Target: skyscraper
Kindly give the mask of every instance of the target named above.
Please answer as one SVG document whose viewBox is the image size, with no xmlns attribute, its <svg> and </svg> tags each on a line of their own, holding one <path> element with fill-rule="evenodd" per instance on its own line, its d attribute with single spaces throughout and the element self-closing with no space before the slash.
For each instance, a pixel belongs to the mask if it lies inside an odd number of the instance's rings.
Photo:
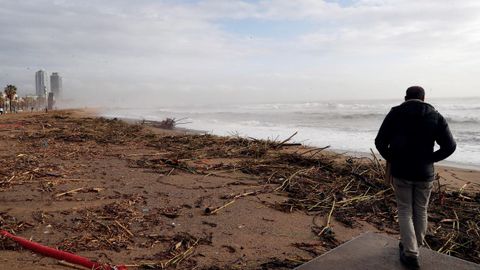
<svg viewBox="0 0 480 270">
<path fill-rule="evenodd" d="M 51 90 L 56 98 L 60 97 L 62 94 L 62 78 L 57 72 L 53 72 L 51 76 L 50 77 L 50 84 Z"/>
<path fill-rule="evenodd" d="M 36 72 L 35 76 L 36 94 L 37 96 L 41 97 L 45 97 L 45 90 L 47 87 L 47 78 L 46 73 L 44 70 L 40 70 Z M 46 91 L 48 92 L 48 88 Z"/>
</svg>

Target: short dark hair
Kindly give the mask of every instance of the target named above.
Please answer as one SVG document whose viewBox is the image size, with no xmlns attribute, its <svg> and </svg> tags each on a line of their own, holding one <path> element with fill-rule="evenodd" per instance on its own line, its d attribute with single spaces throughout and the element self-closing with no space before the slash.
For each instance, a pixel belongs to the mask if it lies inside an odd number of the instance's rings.
<svg viewBox="0 0 480 270">
<path fill-rule="evenodd" d="M 417 99 L 424 100 L 425 96 L 425 92 L 423 88 L 419 86 L 410 86 L 406 91 L 405 101 L 406 100 L 413 99 Z"/>
</svg>

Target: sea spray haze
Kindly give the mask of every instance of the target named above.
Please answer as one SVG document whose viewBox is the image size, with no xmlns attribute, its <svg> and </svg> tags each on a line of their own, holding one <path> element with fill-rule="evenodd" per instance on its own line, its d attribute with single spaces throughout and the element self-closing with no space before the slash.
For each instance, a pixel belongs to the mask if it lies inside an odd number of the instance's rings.
<svg viewBox="0 0 480 270">
<path fill-rule="evenodd" d="M 401 103 L 400 100 L 383 100 L 339 101 L 325 102 L 321 101 L 297 103 L 271 103 L 234 105 L 167 107 L 159 108 L 138 108 L 108 109 L 104 112 L 104 116 L 154 120 L 162 120 L 167 117 L 188 118 L 188 123 L 184 127 L 221 135 L 239 134 L 240 135 L 266 139 L 285 138 L 298 131 L 295 140 L 311 146 L 323 146 L 330 145 L 333 150 L 362 153 L 367 153 L 374 148 L 374 139 L 380 125 L 390 108 Z M 432 99 L 426 100 L 446 117 L 458 144 L 457 151 L 447 160 L 455 163 L 480 168 L 480 98 L 448 98 L 443 99 Z"/>
</svg>

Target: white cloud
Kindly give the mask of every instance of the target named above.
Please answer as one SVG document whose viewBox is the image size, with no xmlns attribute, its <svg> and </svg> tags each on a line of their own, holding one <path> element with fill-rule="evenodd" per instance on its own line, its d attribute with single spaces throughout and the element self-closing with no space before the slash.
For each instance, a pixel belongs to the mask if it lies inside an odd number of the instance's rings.
<svg viewBox="0 0 480 270">
<path fill-rule="evenodd" d="M 65 76 L 65 87 L 75 98 L 86 99 L 96 95 L 106 100 L 113 94 L 117 100 L 145 100 L 144 96 L 151 97 L 146 102 L 153 104 L 177 102 L 205 102 L 229 99 L 237 101 L 265 101 L 270 99 L 360 98 L 367 90 L 380 97 L 392 97 L 410 84 L 419 83 L 435 89 L 435 95 L 451 95 L 450 88 L 457 87 L 460 95 L 475 95 L 480 84 L 473 73 L 480 68 L 480 3 L 476 1 L 380 1 L 362 0 L 345 7 L 335 3 L 313 0 L 266 0 L 255 2 L 210 0 L 187 4 L 182 1 L 66 1 L 4 1 L 0 0 L 0 84 L 14 83 L 24 90 L 33 90 L 33 75 L 36 69 L 45 68 L 49 71 L 57 71 Z M 252 38 L 225 31 L 221 24 L 233 20 L 267 21 L 272 23 L 307 22 L 312 26 L 306 33 L 300 28 L 298 36 L 272 37 L 258 35 Z"/>
</svg>

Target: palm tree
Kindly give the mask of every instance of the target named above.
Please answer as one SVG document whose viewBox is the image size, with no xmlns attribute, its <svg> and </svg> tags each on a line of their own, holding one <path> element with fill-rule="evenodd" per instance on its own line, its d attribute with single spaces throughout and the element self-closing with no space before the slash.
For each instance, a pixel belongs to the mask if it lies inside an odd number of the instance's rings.
<svg viewBox="0 0 480 270">
<path fill-rule="evenodd" d="M 12 112 L 12 99 L 15 97 L 17 90 L 16 86 L 12 85 L 7 85 L 4 90 L 6 96 L 9 101 L 10 112 Z"/>
</svg>

